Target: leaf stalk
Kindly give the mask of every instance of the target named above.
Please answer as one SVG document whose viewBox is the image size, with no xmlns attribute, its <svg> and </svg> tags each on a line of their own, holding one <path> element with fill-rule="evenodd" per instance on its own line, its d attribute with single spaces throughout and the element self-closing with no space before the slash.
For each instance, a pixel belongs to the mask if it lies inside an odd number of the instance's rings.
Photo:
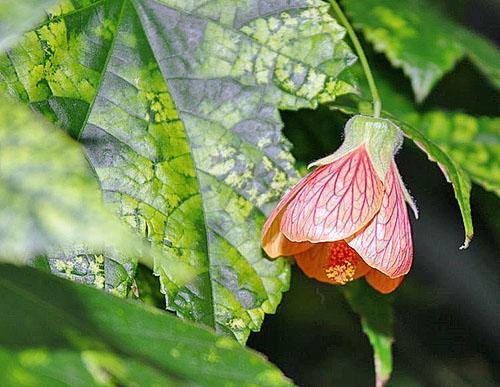
<svg viewBox="0 0 500 387">
<path fill-rule="evenodd" d="M 380 116 L 382 105 L 379 93 L 372 73 L 365 54 L 357 36 L 349 21 L 338 4 L 336 0 L 329 0 L 330 3 L 335 13 L 339 20 L 346 29 L 347 33 L 353 44 L 355 50 L 359 58 L 365 75 L 368 82 L 372 98 L 373 110 L 373 116 L 378 119 Z"/>
</svg>

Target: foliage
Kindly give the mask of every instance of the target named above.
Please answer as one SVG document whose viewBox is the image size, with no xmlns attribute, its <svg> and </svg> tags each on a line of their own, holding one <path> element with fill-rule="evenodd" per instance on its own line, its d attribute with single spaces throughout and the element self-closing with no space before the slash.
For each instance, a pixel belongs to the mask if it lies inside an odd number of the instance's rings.
<svg viewBox="0 0 500 387">
<path fill-rule="evenodd" d="M 377 386 L 385 384 L 389 379 L 392 372 L 392 343 L 394 339 L 393 335 L 393 313 L 392 308 L 387 296 L 383 296 L 377 293 L 365 283 L 357 281 L 349 285 L 342 289 L 346 298 L 354 311 L 361 316 L 361 323 L 363 331 L 368 337 L 374 351 L 374 360 Z"/>
<path fill-rule="evenodd" d="M 205 328 L 184 322 L 165 312 L 114 297 L 97 290 L 63 280 L 30 268 L 0 264 L 0 288 L 2 295 L 0 306 L 2 318 L 0 322 L 0 384 L 4 386 L 105 385 L 215 385 L 221 383 L 228 384 L 282 386 L 292 385 L 281 372 L 256 353 L 244 348 L 229 338 L 217 336 Z"/>
<path fill-rule="evenodd" d="M 500 117 L 476 117 L 459 112 L 445 112 L 437 110 L 421 114 L 408 115 L 407 120 L 417 127 L 431 140 L 435 143 L 468 174 L 473 181 L 500 196 L 500 143 L 499 139 Z"/>
<path fill-rule="evenodd" d="M 498 66 L 500 59 L 500 51 L 491 43 L 477 34 L 473 33 L 444 15 L 433 2 L 418 0 L 342 0 L 348 12 L 352 16 L 355 26 L 361 28 L 367 40 L 373 44 L 376 50 L 384 53 L 394 66 L 402 68 L 405 73 L 411 80 L 416 100 L 420 102 L 424 100 L 435 85 L 447 72 L 451 71 L 458 61 L 467 56 L 488 78 L 500 90 L 500 70 Z"/>
<path fill-rule="evenodd" d="M 54 0 L 27 0 L 23 1 L 9 0 L 2 0 L 0 11 L 0 51 L 4 50 L 12 44 L 18 38 L 20 34 L 30 29 L 36 23 L 44 17 L 43 7 L 49 7 L 53 5 L 58 1 Z"/>
<path fill-rule="evenodd" d="M 282 125 L 276 110 L 277 106 L 295 109 L 334 99 L 336 95 L 349 91 L 352 87 L 335 77 L 355 59 L 341 39 L 344 32 L 327 13 L 328 6 L 319 1 L 307 2 L 301 11 L 281 5 L 269 6 L 262 18 L 227 2 L 227 7 L 233 7 L 233 17 L 226 20 L 217 15 L 221 7 L 198 9 L 188 3 L 169 1 L 162 2 L 104 1 L 83 7 L 76 2 L 70 3 L 35 31 L 28 33 L 18 46 L 9 51 L 0 70 L 7 84 L 17 95 L 81 141 L 98 176 L 106 198 L 123 218 L 142 235 L 161 247 L 165 258 L 155 262 L 155 272 L 159 275 L 169 308 L 184 317 L 213 326 L 219 331 L 231 333 L 244 342 L 250 331 L 259 329 L 265 312 L 274 312 L 288 283 L 289 267 L 285 260 L 269 261 L 260 252 L 258 234 L 266 212 L 296 177 L 286 143 L 278 131 Z"/>
<path fill-rule="evenodd" d="M 11 100 L 1 93 L 2 98 L 0 105 L 0 186 L 0 258 L 18 261 L 23 261 L 50 248 L 68 246 L 78 243 L 104 251 L 109 251 L 109 247 L 114 246 L 123 254 L 145 252 L 140 243 L 103 205 L 97 182 L 89 169 L 83 153 L 75 142 L 18 103 Z"/>
</svg>

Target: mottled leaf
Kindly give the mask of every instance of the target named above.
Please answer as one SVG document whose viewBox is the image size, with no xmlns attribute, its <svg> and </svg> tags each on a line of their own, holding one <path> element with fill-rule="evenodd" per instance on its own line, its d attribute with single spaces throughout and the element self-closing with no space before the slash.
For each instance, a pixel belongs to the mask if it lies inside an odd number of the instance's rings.
<svg viewBox="0 0 500 387">
<path fill-rule="evenodd" d="M 450 19 L 436 8 L 432 2 L 423 0 L 342 0 L 348 13 L 352 18 L 355 26 L 361 29 L 366 39 L 374 45 L 375 50 L 383 52 L 394 66 L 402 68 L 405 74 L 410 78 L 417 102 L 425 99 L 433 87 L 445 74 L 451 70 L 460 59 L 467 55 L 498 89 L 500 86 L 500 51 L 493 44 Z"/>
<path fill-rule="evenodd" d="M 123 253 L 137 253 L 140 244 L 132 234 L 113 214 L 105 209 L 96 179 L 91 172 L 80 145 L 73 141 L 62 131 L 55 128 L 43 118 L 0 92 L 0 259 L 24 260 L 36 254 L 43 253 L 49 249 L 79 243 L 106 251 L 113 246 Z"/>
<path fill-rule="evenodd" d="M 408 115 L 405 119 L 422 132 L 436 144 L 468 174 L 473 181 L 500 196 L 500 118 L 475 117 L 461 113 L 451 113 L 439 111 L 433 111 L 421 115 L 417 114 Z"/>
<path fill-rule="evenodd" d="M 341 288 L 351 308 L 360 316 L 362 328 L 369 340 L 374 352 L 374 360 L 376 376 L 376 387 L 382 387 L 389 379 L 392 372 L 392 344 L 394 340 L 393 327 L 393 311 L 391 303 L 391 297 L 386 295 L 382 295 L 371 288 L 363 281 L 355 281 Z"/>
<path fill-rule="evenodd" d="M 274 312 L 289 281 L 289 264 L 282 258 L 271 263 L 260 250 L 259 234 L 265 215 L 297 177 L 288 144 L 281 134 L 282 125 L 277 108 L 313 107 L 353 90 L 353 86 L 338 77 L 356 59 L 343 41 L 344 31 L 328 14 L 328 5 L 318 0 L 295 0 L 288 2 L 238 2 L 219 0 L 203 2 L 168 0 L 106 0 L 84 6 L 77 0 L 63 2 L 63 13 L 26 35 L 23 41 L 0 59 L 0 76 L 11 92 L 59 124 L 84 144 L 108 201 L 124 219 L 164 251 L 154 266 L 167 298 L 167 307 L 184 317 L 205 323 L 244 342 L 251 330 L 258 330 L 265 314 Z"/>
<path fill-rule="evenodd" d="M 275 367 L 256 352 L 246 349 L 231 339 L 218 336 L 207 329 L 179 319 L 168 313 L 118 298 L 92 288 L 74 283 L 31 268 L 0 264 L 0 316 L 0 386 L 67 386 L 118 385 L 127 386 L 242 385 L 288 386 L 292 383 Z"/>
<path fill-rule="evenodd" d="M 113 259 L 103 254 L 90 253 L 88 248 L 82 247 L 73 247 L 62 250 L 55 251 L 47 257 L 48 263 L 51 271 L 59 275 L 77 282 L 92 285 L 96 287 L 110 292 L 118 296 L 123 297 L 127 296 L 131 289 L 137 265 L 137 260 L 126 257 L 124 260 Z"/>
<path fill-rule="evenodd" d="M 13 44 L 18 37 L 24 32 L 29 30 L 38 22 L 39 22 L 45 18 L 44 8 L 49 7 L 55 4 L 58 0 L 25 0 L 21 1 L 15 0 L 0 0 L 0 53 Z"/>
</svg>

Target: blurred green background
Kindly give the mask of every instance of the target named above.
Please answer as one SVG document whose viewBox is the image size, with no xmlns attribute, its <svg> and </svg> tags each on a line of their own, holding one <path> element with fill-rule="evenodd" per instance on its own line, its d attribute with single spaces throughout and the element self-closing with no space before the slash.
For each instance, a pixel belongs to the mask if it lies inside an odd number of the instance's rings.
<svg viewBox="0 0 500 387">
<path fill-rule="evenodd" d="M 495 386 L 500 385 L 500 213 L 500 202 L 496 196 L 475 185 L 472 192 L 472 208 L 475 227 L 475 238 L 467 251 L 457 250 L 463 241 L 463 230 L 459 211 L 452 190 L 436 164 L 432 162 L 408 140 L 396 157 L 401 173 L 420 210 L 420 220 L 412 220 L 415 253 L 413 269 L 394 296 L 395 315 L 394 374 L 389 386 Z M 266 317 L 261 333 L 254 333 L 249 340 L 250 346 L 264 353 L 300 386 L 368 386 L 374 383 L 372 352 L 368 340 L 361 332 L 358 318 L 351 310 L 336 287 L 310 280 L 294 266 L 291 288 L 285 295 L 276 315 Z M 500 116 L 500 96 L 468 61 L 463 61 L 439 83 L 425 102 L 418 108 L 421 112 L 438 108 L 475 115 Z M 293 152 L 300 166 L 333 152 L 340 143 L 343 126 L 348 117 L 325 108 L 314 111 L 282 112 L 286 135 L 294 145 Z M 492 0 L 470 1 L 439 1 L 444 11 L 466 25 L 499 43 L 500 3 Z M 399 70 L 392 69 L 383 55 L 374 54 L 365 42 L 370 61 L 380 74 L 387 75 L 394 88 L 412 99 L 410 83 Z"/>
</svg>

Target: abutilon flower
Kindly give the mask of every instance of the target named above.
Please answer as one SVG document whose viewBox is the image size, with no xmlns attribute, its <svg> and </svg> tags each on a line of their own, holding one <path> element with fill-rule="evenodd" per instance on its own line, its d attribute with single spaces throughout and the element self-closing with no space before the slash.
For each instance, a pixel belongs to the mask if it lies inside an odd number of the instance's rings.
<svg viewBox="0 0 500 387">
<path fill-rule="evenodd" d="M 382 293 L 389 293 L 396 289 L 410 269 L 413 255 L 411 231 L 406 204 L 407 200 L 417 216 L 416 208 L 402 181 L 394 160 L 394 155 L 402 144 L 402 134 L 399 128 L 388 120 L 357 115 L 350 119 L 346 125 L 344 143 L 334 154 L 313 163 L 317 168 L 305 177 L 289 192 L 284 196 L 265 223 L 262 234 L 262 246 L 269 257 L 294 256 L 299 267 L 309 276 L 323 282 L 341 285 L 364 276 L 370 285 Z"/>
</svg>

